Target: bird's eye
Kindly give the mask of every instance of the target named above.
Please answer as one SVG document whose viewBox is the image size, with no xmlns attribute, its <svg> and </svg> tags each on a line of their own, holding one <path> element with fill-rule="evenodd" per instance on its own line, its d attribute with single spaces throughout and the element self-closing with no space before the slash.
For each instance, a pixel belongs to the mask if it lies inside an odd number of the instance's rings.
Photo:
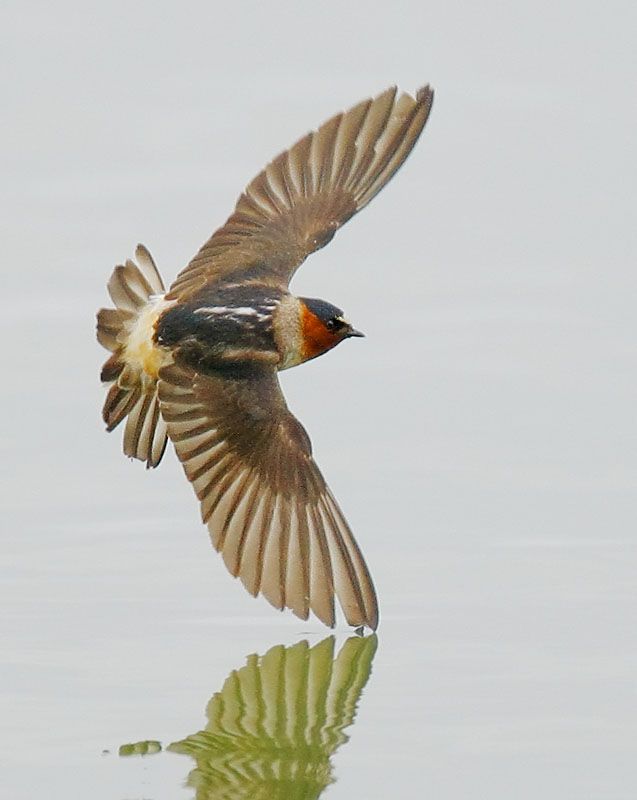
<svg viewBox="0 0 637 800">
<path fill-rule="evenodd" d="M 343 327 L 343 322 L 339 317 L 335 317 L 327 320 L 326 326 L 329 330 L 333 332 L 338 330 Z"/>
</svg>

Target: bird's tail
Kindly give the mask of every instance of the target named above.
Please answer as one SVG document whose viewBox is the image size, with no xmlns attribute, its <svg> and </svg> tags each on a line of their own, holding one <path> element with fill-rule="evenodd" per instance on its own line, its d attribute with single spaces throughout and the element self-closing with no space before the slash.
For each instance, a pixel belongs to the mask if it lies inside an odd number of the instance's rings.
<svg viewBox="0 0 637 800">
<path fill-rule="evenodd" d="M 126 418 L 122 449 L 126 455 L 146 462 L 147 467 L 156 467 L 162 458 L 167 442 L 166 425 L 161 416 L 157 394 L 157 381 L 159 368 L 169 361 L 169 357 L 153 340 L 154 326 L 158 316 L 168 304 L 163 297 L 165 291 L 163 283 L 153 259 L 145 247 L 138 245 L 135 255 L 137 261 L 127 260 L 124 265 L 116 266 L 108 283 L 108 291 L 116 308 L 102 309 L 97 313 L 97 339 L 111 354 L 101 370 L 101 380 L 109 386 L 103 409 L 103 418 L 110 432 Z"/>
</svg>

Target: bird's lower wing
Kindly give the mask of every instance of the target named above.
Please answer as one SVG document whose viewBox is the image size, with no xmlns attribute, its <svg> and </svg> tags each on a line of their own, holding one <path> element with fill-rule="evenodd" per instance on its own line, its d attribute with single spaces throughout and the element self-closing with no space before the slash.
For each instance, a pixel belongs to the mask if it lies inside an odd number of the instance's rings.
<svg viewBox="0 0 637 800">
<path fill-rule="evenodd" d="M 214 547 L 221 552 L 229 571 L 240 578 L 251 595 L 263 594 L 276 609 L 290 608 L 299 618 L 306 619 L 311 611 L 329 627 L 335 624 L 334 599 L 336 595 L 349 625 L 377 628 L 378 610 L 374 586 L 364 560 L 345 519 L 311 455 L 311 444 L 303 428 L 287 408 L 274 370 L 240 370 L 216 375 L 196 373 L 192 368 L 176 364 L 161 369 L 159 387 L 160 409 L 177 453 L 201 503 L 202 520 L 207 524 Z"/>
</svg>

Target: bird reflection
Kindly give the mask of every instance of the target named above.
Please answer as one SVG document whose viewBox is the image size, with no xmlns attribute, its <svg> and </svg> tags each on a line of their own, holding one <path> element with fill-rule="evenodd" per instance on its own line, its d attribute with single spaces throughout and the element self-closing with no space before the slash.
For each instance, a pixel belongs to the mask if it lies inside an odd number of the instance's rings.
<svg viewBox="0 0 637 800">
<path fill-rule="evenodd" d="M 335 636 L 329 636 L 311 648 L 306 640 L 289 647 L 275 645 L 263 656 L 249 655 L 246 665 L 230 674 L 220 691 L 211 698 L 206 711 L 208 722 L 204 729 L 168 746 L 167 750 L 191 756 L 197 765 L 189 774 L 188 784 L 195 789 L 196 800 L 284 800 L 315 800 L 333 780 L 331 756 L 349 738 L 343 731 L 354 722 L 359 699 L 369 677 L 377 643 L 376 635 L 365 638 L 350 637 L 336 654 Z M 121 755 L 144 752 L 147 742 L 120 748 Z"/>
</svg>

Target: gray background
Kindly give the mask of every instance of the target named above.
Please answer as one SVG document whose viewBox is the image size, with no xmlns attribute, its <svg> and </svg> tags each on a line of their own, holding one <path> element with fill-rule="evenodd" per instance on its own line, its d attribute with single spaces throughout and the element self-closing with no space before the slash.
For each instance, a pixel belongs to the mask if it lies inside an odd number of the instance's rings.
<svg viewBox="0 0 637 800">
<path fill-rule="evenodd" d="M 122 458 L 120 436 L 102 432 L 98 371 L 105 354 L 94 340 L 94 311 L 107 303 L 105 284 L 112 268 L 144 241 L 169 281 L 231 210 L 241 188 L 274 155 L 332 114 L 395 82 L 410 92 L 430 81 L 438 93 L 425 134 L 397 179 L 296 276 L 294 291 L 336 302 L 368 336 L 281 377 L 290 405 L 312 434 L 317 457 L 368 556 L 381 598 L 380 646 L 351 738 L 335 758 L 337 781 L 328 797 L 537 798 L 627 800 L 637 791 L 634 588 L 637 562 L 635 547 L 635 178 L 635 3 L 436 2 L 392 3 L 4 3 L 1 14 L 2 136 L 2 315 L 2 495 L 0 708 L 1 797 L 187 798 L 193 791 L 180 788 L 192 763 L 174 754 L 124 761 L 115 756 L 119 744 L 145 738 L 173 741 L 203 727 L 205 703 L 248 653 L 326 633 L 249 598 L 212 552 L 193 496 L 171 452 L 154 474 Z"/>
</svg>

